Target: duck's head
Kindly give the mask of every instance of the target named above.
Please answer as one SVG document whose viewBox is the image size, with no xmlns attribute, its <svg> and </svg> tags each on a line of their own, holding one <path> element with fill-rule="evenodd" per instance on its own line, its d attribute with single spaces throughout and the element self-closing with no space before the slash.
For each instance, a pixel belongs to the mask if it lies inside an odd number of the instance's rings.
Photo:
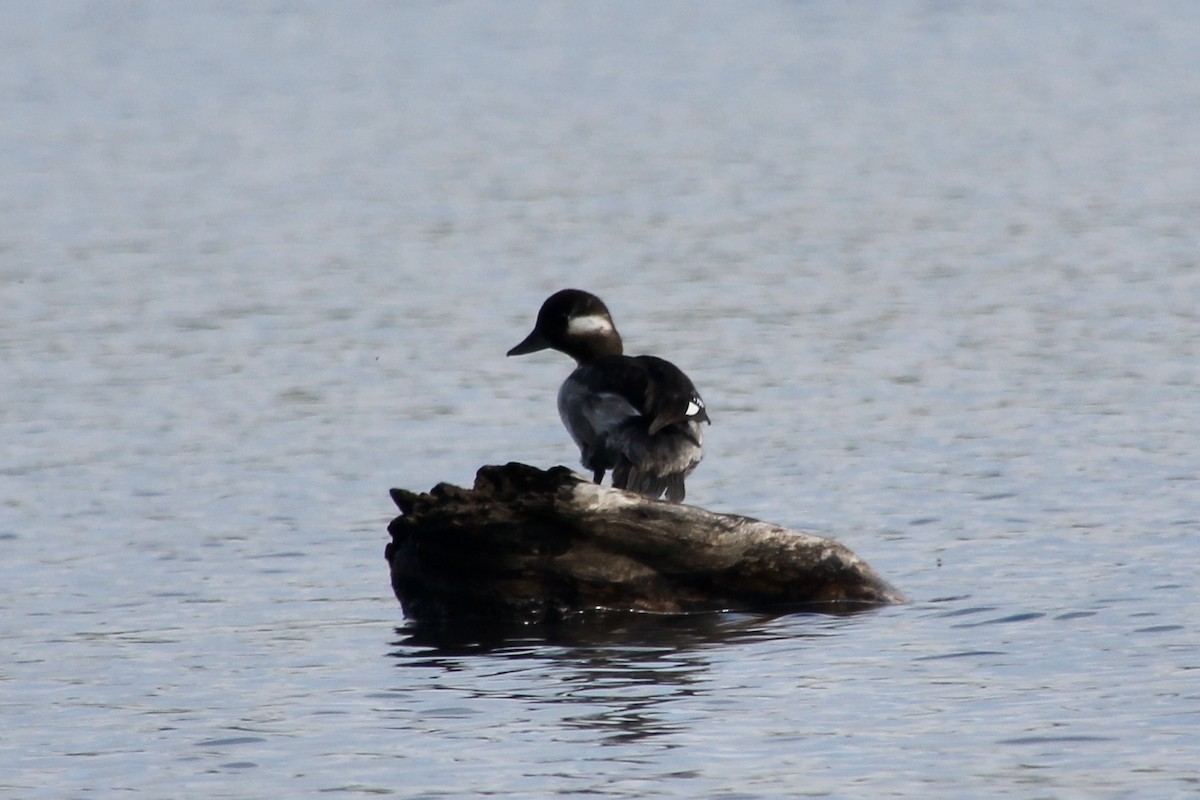
<svg viewBox="0 0 1200 800">
<path fill-rule="evenodd" d="M 575 289 L 562 289 L 546 299 L 539 310 L 534 328 L 526 338 L 507 352 L 507 356 L 522 355 L 546 349 L 555 349 L 570 356 L 580 363 L 585 363 L 607 355 L 618 355 L 622 353 L 622 342 L 608 309 L 600 298 L 590 293 Z"/>
</svg>

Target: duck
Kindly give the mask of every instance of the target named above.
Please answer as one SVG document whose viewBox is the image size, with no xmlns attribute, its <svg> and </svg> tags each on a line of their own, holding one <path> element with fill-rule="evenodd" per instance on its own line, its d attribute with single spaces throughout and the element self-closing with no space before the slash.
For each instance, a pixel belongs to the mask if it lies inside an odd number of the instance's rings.
<svg viewBox="0 0 1200 800">
<path fill-rule="evenodd" d="M 651 355 L 625 356 L 622 339 L 604 302 L 591 292 L 568 288 L 555 292 L 543 302 L 531 333 L 506 353 L 510 357 L 551 349 L 572 357 L 577 364 L 558 390 L 557 405 L 561 420 L 580 451 L 582 465 L 592 473 L 594 483 L 600 484 L 608 470 L 612 470 L 612 487 L 679 504 L 686 498 L 685 479 L 693 472 L 703 457 L 703 424 L 711 424 L 704 401 L 688 376 L 670 361 Z"/>
</svg>

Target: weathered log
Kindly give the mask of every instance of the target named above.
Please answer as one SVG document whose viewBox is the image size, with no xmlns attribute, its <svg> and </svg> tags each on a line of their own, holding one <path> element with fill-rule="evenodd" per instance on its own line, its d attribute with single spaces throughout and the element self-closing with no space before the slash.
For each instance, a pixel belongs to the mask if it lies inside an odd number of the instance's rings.
<svg viewBox="0 0 1200 800">
<path fill-rule="evenodd" d="M 905 598 L 851 551 L 836 541 L 742 516 L 713 513 L 697 507 L 651 500 L 636 494 L 597 485 L 561 466 L 545 471 L 521 463 L 481 467 L 472 490 L 441 483 L 425 494 L 394 488 L 390 494 L 402 513 L 388 527 L 393 541 L 385 547 L 393 589 L 407 617 L 417 622 L 450 622 L 481 619 L 547 621 L 598 608 L 671 613 L 734 609 L 749 611 L 808 606 L 833 611 L 902 602 Z"/>
</svg>

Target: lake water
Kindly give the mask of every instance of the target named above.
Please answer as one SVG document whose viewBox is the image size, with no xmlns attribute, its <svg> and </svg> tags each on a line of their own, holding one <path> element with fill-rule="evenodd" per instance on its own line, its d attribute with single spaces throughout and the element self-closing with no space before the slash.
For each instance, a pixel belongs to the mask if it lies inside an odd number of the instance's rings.
<svg viewBox="0 0 1200 800">
<path fill-rule="evenodd" d="M 1189 2 L 870 3 L 80 2 L 0 3 L 0 583 L 0 796 L 17 798 L 297 796 L 703 798 L 1168 798 L 1200 794 L 1200 4 Z M 557 631 L 466 631 L 435 638 L 408 627 L 390 590 L 383 554 L 391 488 L 469 482 L 482 463 L 576 464 L 553 401 L 570 362 L 553 352 L 507 360 L 547 293 L 573 284 L 606 298 L 631 350 L 667 355 L 693 376 L 711 410 L 706 459 L 689 482 L 689 502 L 835 535 L 913 599 L 911 604 L 855 615 L 637 617 Z"/>
</svg>

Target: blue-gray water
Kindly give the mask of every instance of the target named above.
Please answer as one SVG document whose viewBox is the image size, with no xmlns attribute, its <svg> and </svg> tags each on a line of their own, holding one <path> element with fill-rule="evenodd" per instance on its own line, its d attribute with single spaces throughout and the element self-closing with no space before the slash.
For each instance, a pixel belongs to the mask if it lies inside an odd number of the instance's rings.
<svg viewBox="0 0 1200 800">
<path fill-rule="evenodd" d="M 0 714 L 0 795 L 17 798 L 298 796 L 704 798 L 1166 798 L 1200 793 L 1200 12 L 1191 0 L 1141 2 L 388 3 L 24 2 L 0 2 Z M 389 488 L 467 482 L 484 462 L 576 463 L 552 398 L 570 362 L 554 353 L 506 360 L 547 293 L 568 284 L 594 290 L 608 301 L 631 349 L 667 355 L 695 378 L 713 415 L 705 461 L 689 482 L 689 501 L 836 535 L 914 599 L 911 605 L 853 616 L 641 618 L 559 634 L 427 640 L 405 626 L 382 561 Z"/>
</svg>

